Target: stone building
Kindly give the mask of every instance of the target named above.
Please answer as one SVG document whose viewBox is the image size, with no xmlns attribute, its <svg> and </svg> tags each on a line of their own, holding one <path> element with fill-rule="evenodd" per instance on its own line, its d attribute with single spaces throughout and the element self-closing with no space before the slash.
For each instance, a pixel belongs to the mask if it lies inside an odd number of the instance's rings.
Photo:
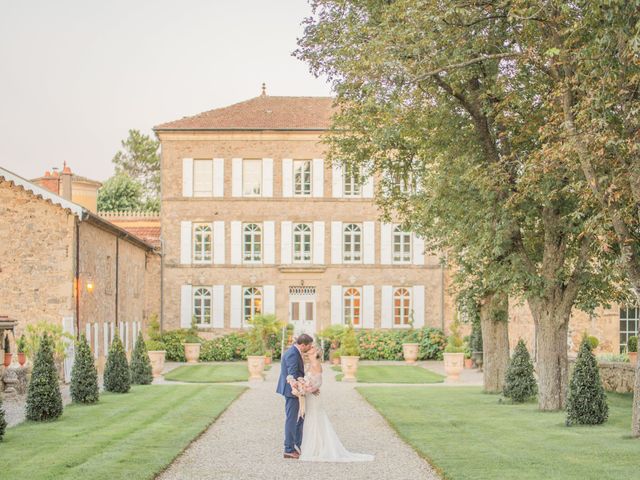
<svg viewBox="0 0 640 480">
<path fill-rule="evenodd" d="M 97 194 L 98 190 L 102 185 L 100 182 L 83 177 L 73 173 L 65 161 L 61 172 L 56 168 L 51 171 L 46 171 L 42 177 L 30 180 L 32 182 L 64 198 L 70 198 L 71 201 L 81 206 L 94 213 L 97 211 Z"/>
<path fill-rule="evenodd" d="M 86 333 L 100 367 L 109 344 L 118 331 L 125 342 L 127 350 L 131 349 L 137 332 L 144 327 L 145 320 L 153 313 L 159 314 L 160 304 L 159 276 L 160 260 L 153 246 L 77 204 L 0 167 L 0 313 L 18 321 L 15 331 L 16 338 L 23 332 L 27 324 L 44 321 L 62 325 L 64 330 L 74 335 Z M 69 197 L 71 191 L 62 191 Z M 67 374 L 70 366 L 70 360 L 67 364 Z"/>
</svg>

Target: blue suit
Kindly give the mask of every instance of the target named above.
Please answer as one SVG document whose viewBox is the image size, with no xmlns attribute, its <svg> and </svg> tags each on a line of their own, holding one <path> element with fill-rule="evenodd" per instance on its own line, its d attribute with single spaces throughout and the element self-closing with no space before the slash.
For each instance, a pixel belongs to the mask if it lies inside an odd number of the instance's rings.
<svg viewBox="0 0 640 480">
<path fill-rule="evenodd" d="M 293 395 L 291 387 L 287 381 L 287 376 L 291 375 L 295 379 L 300 377 L 304 377 L 304 365 L 301 352 L 295 346 L 291 346 L 283 355 L 281 361 L 281 370 L 276 392 L 285 397 L 285 438 L 284 447 L 286 453 L 291 453 L 295 451 L 295 446 L 300 446 L 302 442 L 302 435 L 304 418 L 298 420 L 299 404 L 299 399 Z"/>
</svg>

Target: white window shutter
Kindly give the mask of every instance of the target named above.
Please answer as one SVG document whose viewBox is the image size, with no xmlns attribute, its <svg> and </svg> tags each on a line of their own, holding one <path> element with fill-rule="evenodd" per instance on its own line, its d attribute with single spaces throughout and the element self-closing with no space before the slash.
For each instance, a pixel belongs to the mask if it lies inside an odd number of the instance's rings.
<svg viewBox="0 0 640 480">
<path fill-rule="evenodd" d="M 280 263 L 284 265 L 292 264 L 292 222 L 288 221 L 282 221 L 281 224 L 281 256 Z"/>
<path fill-rule="evenodd" d="M 273 158 L 263 158 L 262 162 L 262 197 L 273 197 Z"/>
<path fill-rule="evenodd" d="M 382 285 L 381 306 L 381 328 L 392 328 L 393 322 L 393 287 L 389 285 Z"/>
<path fill-rule="evenodd" d="M 92 330 L 90 322 L 85 325 L 85 336 L 87 340 L 87 341 L 91 346 L 92 342 Z"/>
<path fill-rule="evenodd" d="M 392 263 L 392 250 L 393 228 L 393 224 L 387 223 L 381 223 L 380 232 L 381 230 L 380 239 L 380 263 L 384 265 L 388 265 Z"/>
<path fill-rule="evenodd" d="M 94 323 L 94 336 L 93 340 L 94 350 L 94 358 L 98 359 L 99 355 L 99 325 L 96 321 L 96 323 Z"/>
<path fill-rule="evenodd" d="M 264 285 L 263 288 L 264 301 L 263 306 L 263 314 L 275 314 L 275 285 Z"/>
<path fill-rule="evenodd" d="M 332 167 L 332 194 L 333 198 L 343 198 L 343 172 L 342 165 L 333 162 Z"/>
<path fill-rule="evenodd" d="M 225 226 L 224 221 L 214 221 L 213 224 L 213 264 L 225 264 Z"/>
<path fill-rule="evenodd" d="M 374 285 L 363 285 L 362 320 L 362 324 L 363 328 L 370 329 L 374 329 L 374 316 L 375 294 Z"/>
<path fill-rule="evenodd" d="M 365 181 L 362 187 L 362 197 L 365 198 L 373 198 L 374 196 L 374 180 L 372 175 L 365 180 Z"/>
<path fill-rule="evenodd" d="M 242 197 L 242 158 L 232 158 L 232 197 Z"/>
<path fill-rule="evenodd" d="M 341 285 L 331 285 L 331 324 L 343 324 L 343 295 L 342 290 L 343 290 Z"/>
<path fill-rule="evenodd" d="M 242 324 L 242 287 L 239 285 L 230 285 L 230 328 L 241 328 Z"/>
<path fill-rule="evenodd" d="M 109 323 L 105 322 L 104 324 L 103 322 L 103 344 L 104 350 L 103 355 L 106 357 L 108 354 L 110 345 L 109 330 Z"/>
<path fill-rule="evenodd" d="M 422 328 L 425 323 L 424 312 L 425 314 L 425 287 L 422 285 L 417 285 L 413 287 L 413 299 L 412 297 L 413 312 L 414 328 Z"/>
<path fill-rule="evenodd" d="M 213 297 L 212 314 L 212 326 L 215 328 L 224 328 L 224 285 L 213 285 L 212 290 Z"/>
<path fill-rule="evenodd" d="M 242 222 L 238 221 L 230 221 L 231 233 L 231 264 L 238 265 L 242 263 Z"/>
<path fill-rule="evenodd" d="M 313 242 L 312 261 L 315 264 L 321 265 L 324 264 L 324 247 L 325 225 L 324 221 L 314 221 L 313 224 L 312 238 Z"/>
<path fill-rule="evenodd" d="M 213 158 L 213 197 L 224 197 L 224 159 L 220 158 Z"/>
<path fill-rule="evenodd" d="M 312 179 L 313 183 L 312 193 L 314 197 L 320 198 L 324 196 L 324 163 L 323 159 L 313 159 Z"/>
<path fill-rule="evenodd" d="M 180 328 L 191 328 L 193 307 L 192 300 L 192 285 L 181 285 L 181 303 L 180 310 L 181 314 L 180 319 Z"/>
<path fill-rule="evenodd" d="M 341 264 L 343 255 L 343 231 L 342 222 L 336 221 L 331 221 L 331 264 Z"/>
<path fill-rule="evenodd" d="M 416 265 L 424 265 L 425 261 L 424 248 L 424 240 L 413 233 L 413 240 L 412 244 L 413 252 L 413 263 Z"/>
<path fill-rule="evenodd" d="M 364 249 L 363 254 L 363 264 L 375 264 L 375 222 L 363 222 L 363 232 L 362 237 Z"/>
<path fill-rule="evenodd" d="M 293 197 L 293 159 L 282 159 L 282 197 Z"/>
<path fill-rule="evenodd" d="M 184 197 L 193 197 L 193 158 L 184 158 L 183 161 L 182 184 L 183 194 Z"/>
<path fill-rule="evenodd" d="M 275 221 L 264 221 L 263 224 L 263 232 L 264 244 L 263 263 L 266 264 L 275 264 Z"/>
<path fill-rule="evenodd" d="M 118 334 L 121 341 L 126 351 L 126 342 L 125 333 L 124 329 L 125 325 L 122 321 L 118 325 Z"/>
<path fill-rule="evenodd" d="M 192 256 L 191 250 L 192 244 L 192 222 L 188 221 L 181 221 L 181 231 L 180 254 L 180 263 L 184 265 L 191 264 Z"/>
</svg>

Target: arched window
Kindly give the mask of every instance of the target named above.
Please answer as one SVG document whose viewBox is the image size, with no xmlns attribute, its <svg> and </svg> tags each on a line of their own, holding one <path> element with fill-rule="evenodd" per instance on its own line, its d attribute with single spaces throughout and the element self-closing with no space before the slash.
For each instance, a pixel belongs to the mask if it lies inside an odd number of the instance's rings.
<svg viewBox="0 0 640 480">
<path fill-rule="evenodd" d="M 343 233 L 343 261 L 346 263 L 357 263 L 362 261 L 362 239 L 361 226 L 357 224 L 346 224 Z"/>
<path fill-rule="evenodd" d="M 211 315 L 212 293 L 210 288 L 201 287 L 197 287 L 194 292 L 193 297 L 193 316 L 198 325 L 207 325 L 211 324 Z"/>
<path fill-rule="evenodd" d="M 311 249 L 312 242 L 311 237 L 312 233 L 310 224 L 295 224 L 293 231 L 294 258 L 294 262 L 306 263 L 311 261 Z"/>
<path fill-rule="evenodd" d="M 411 233 L 403 230 L 400 225 L 399 225 L 394 228 L 393 235 L 393 263 L 411 263 Z"/>
<path fill-rule="evenodd" d="M 351 323 L 354 326 L 358 326 L 362 323 L 360 322 L 361 310 L 361 294 L 359 289 L 351 287 L 346 289 L 345 288 L 343 301 L 344 309 L 344 323 L 347 324 Z"/>
<path fill-rule="evenodd" d="M 194 263 L 210 263 L 212 259 L 212 229 L 210 224 L 194 224 L 193 241 L 193 259 Z"/>
<path fill-rule="evenodd" d="M 410 291 L 405 288 L 397 288 L 394 292 L 394 312 L 393 310 L 394 325 L 399 326 L 409 325 L 411 317 L 411 298 Z"/>
<path fill-rule="evenodd" d="M 245 326 L 256 315 L 262 314 L 262 289 L 255 287 L 245 287 L 243 294 L 243 319 Z"/>
<path fill-rule="evenodd" d="M 260 262 L 262 259 L 262 227 L 258 224 L 250 223 L 243 226 L 243 261 L 248 262 Z"/>
</svg>

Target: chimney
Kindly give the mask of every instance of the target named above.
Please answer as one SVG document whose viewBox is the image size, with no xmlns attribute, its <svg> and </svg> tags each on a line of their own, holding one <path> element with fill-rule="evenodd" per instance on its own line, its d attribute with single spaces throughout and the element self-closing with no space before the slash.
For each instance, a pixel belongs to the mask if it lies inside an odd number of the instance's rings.
<svg viewBox="0 0 640 480">
<path fill-rule="evenodd" d="M 57 172 L 54 170 L 55 175 L 52 175 L 50 171 L 46 171 L 43 177 L 38 178 L 33 180 L 33 182 L 44 188 L 56 194 L 60 193 L 59 192 L 59 179 L 57 176 Z"/>
<path fill-rule="evenodd" d="M 67 200 L 72 201 L 72 174 L 71 170 L 67 165 L 65 160 L 64 167 L 60 176 L 60 190 L 59 195 Z"/>
</svg>

